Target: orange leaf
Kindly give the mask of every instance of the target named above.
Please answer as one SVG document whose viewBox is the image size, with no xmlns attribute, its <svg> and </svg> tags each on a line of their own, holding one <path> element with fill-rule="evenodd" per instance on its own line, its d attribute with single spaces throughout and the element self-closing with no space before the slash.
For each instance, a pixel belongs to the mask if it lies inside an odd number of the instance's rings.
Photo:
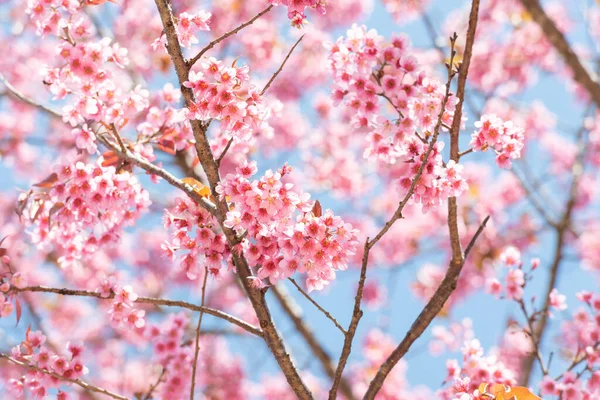
<svg viewBox="0 0 600 400">
<path fill-rule="evenodd" d="M 194 178 L 191 177 L 187 177 L 182 179 L 182 183 L 183 182 L 189 185 L 193 188 L 194 192 L 203 197 L 207 198 L 211 195 L 210 188 L 209 188 Z"/>
<path fill-rule="evenodd" d="M 316 200 L 312 210 L 313 215 L 316 217 L 321 217 L 322 215 L 322 207 L 319 201 L 320 200 Z"/>
<path fill-rule="evenodd" d="M 173 140 L 162 140 L 162 141 L 158 143 L 157 147 L 161 150 L 171 155 L 175 155 L 176 154 L 175 143 Z"/>
<path fill-rule="evenodd" d="M 46 188 L 52 188 L 54 184 L 58 181 L 58 177 L 56 173 L 53 173 L 50 175 L 42 181 L 32 185 L 35 187 Z"/>
<path fill-rule="evenodd" d="M 16 311 L 16 326 L 18 326 L 18 324 L 21 318 L 22 314 L 22 309 L 21 304 L 18 298 L 15 299 Z"/>
<path fill-rule="evenodd" d="M 542 400 L 541 398 L 533 394 L 528 388 L 519 386 L 512 387 L 507 385 L 482 383 L 479 387 L 479 391 L 480 397 L 492 400 Z"/>
<path fill-rule="evenodd" d="M 114 151 L 110 150 L 102 154 L 102 156 L 104 159 L 101 164 L 104 167 L 113 166 L 117 165 L 119 161 L 119 157 Z"/>
</svg>

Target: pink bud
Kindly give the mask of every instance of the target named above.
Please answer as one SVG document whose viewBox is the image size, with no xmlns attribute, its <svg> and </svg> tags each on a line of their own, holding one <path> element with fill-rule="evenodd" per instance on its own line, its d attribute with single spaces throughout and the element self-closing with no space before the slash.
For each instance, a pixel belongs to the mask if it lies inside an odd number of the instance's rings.
<svg viewBox="0 0 600 400">
<path fill-rule="evenodd" d="M 532 271 L 538 268 L 540 264 L 540 259 L 538 258 L 533 258 L 531 261 L 531 269 Z"/>
</svg>

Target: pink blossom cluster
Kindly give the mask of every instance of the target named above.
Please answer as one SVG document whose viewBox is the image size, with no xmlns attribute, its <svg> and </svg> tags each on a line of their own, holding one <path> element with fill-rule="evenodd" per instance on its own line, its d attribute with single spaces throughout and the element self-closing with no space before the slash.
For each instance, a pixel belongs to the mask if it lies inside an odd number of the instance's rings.
<svg viewBox="0 0 600 400">
<path fill-rule="evenodd" d="M 166 372 L 166 379 L 164 383 L 160 385 L 159 390 L 162 394 L 161 398 L 171 398 L 176 399 L 183 398 L 184 394 L 189 396 L 189 386 L 191 381 L 192 369 L 192 364 L 194 355 L 192 346 L 181 346 L 184 340 L 185 330 L 188 325 L 188 318 L 182 313 L 169 315 L 165 321 L 160 325 L 154 324 L 148 327 L 146 332 L 147 338 L 153 346 L 153 353 L 157 363 L 161 365 Z"/>
<path fill-rule="evenodd" d="M 486 151 L 489 147 L 497 153 L 496 160 L 497 165 L 502 168 L 510 168 L 512 164 L 510 160 L 516 159 L 521 157 L 521 153 L 524 143 L 524 132 L 520 127 L 516 127 L 511 121 L 504 121 L 493 114 L 488 115 L 483 115 L 479 121 L 475 122 L 475 127 L 479 129 L 472 134 L 470 144 L 474 151 Z"/>
<path fill-rule="evenodd" d="M 493 354 L 485 355 L 484 350 L 480 343 L 477 339 L 466 340 L 461 350 L 463 357 L 463 361 L 461 365 L 456 359 L 451 359 L 446 362 L 447 375 L 446 382 L 452 382 L 452 385 L 438 393 L 441 399 L 448 400 L 475 400 L 479 398 L 473 394 L 481 383 L 515 385 L 517 377 L 513 368 L 499 360 L 497 355 Z"/>
<path fill-rule="evenodd" d="M 114 298 L 108 311 L 111 319 L 111 324 L 115 327 L 125 327 L 134 330 L 143 328 L 145 324 L 144 316 L 146 311 L 135 308 L 134 302 L 138 299 L 138 295 L 134 292 L 132 287 L 128 285 L 122 287 L 116 284 L 116 280 L 114 276 L 110 277 L 102 281 L 100 285 L 96 290 L 102 297 L 109 297 L 114 294 Z"/>
<path fill-rule="evenodd" d="M 173 229 L 170 242 L 165 241 L 162 246 L 166 256 L 172 260 L 176 258 L 178 250 L 187 251 L 180 259 L 180 266 L 190 280 L 196 280 L 201 273 L 201 266 L 205 266 L 213 276 L 221 276 L 223 264 L 229 260 L 230 251 L 224 235 L 216 230 L 217 222 L 206 210 L 187 197 L 175 199 L 175 206 L 166 210 L 163 219 L 165 229 Z"/>
<path fill-rule="evenodd" d="M 591 223 L 583 231 L 577 243 L 577 247 L 581 255 L 584 269 L 592 271 L 600 271 L 600 253 L 596 250 L 600 248 L 600 224 L 596 223 Z"/>
<path fill-rule="evenodd" d="M 351 122 L 358 131 L 366 131 L 368 144 L 364 152 L 364 157 L 388 164 L 407 163 L 411 166 L 399 180 L 401 190 L 407 192 L 430 148 L 429 141 L 438 124 L 438 115 L 446 126 L 451 124 L 457 99 L 451 95 L 445 103 L 445 86 L 438 81 L 427 77 L 420 71 L 417 60 L 410 52 L 410 44 L 407 36 L 397 36 L 388 44 L 373 30 L 367 31 L 366 27 L 354 25 L 347 33 L 346 37 L 339 38 L 330 48 L 330 63 L 335 83 L 333 97 L 337 103 L 344 101 L 344 105 L 353 114 Z M 462 176 L 462 166 L 452 161 L 445 165 L 441 156 L 443 143 L 439 142 L 433 146 L 422 174 L 417 183 L 412 200 L 423 205 L 424 211 L 437 206 L 449 197 L 461 195 L 468 186 Z M 385 99 L 397 115 L 393 121 L 382 116 L 379 103 L 380 99 Z"/>
<path fill-rule="evenodd" d="M 84 5 L 78 0 L 32 0 L 27 2 L 27 7 L 25 12 L 30 16 L 31 20 L 35 23 L 38 35 L 44 37 L 50 34 L 58 36 L 62 36 L 63 32 L 73 38 L 78 38 L 86 36 L 90 34 L 92 29 L 88 19 L 79 13 Z"/>
<path fill-rule="evenodd" d="M 189 319 L 184 313 L 170 314 L 162 323 L 149 325 L 145 332 L 145 338 L 151 343 L 153 351 L 153 363 L 160 365 L 163 371 L 163 377 L 156 390 L 157 398 L 172 399 L 179 399 L 189 397 L 193 363 L 194 359 L 194 345 L 186 344 L 188 335 L 186 331 L 190 326 Z M 203 335 L 200 344 L 200 350 L 197 367 L 196 383 L 199 390 L 209 398 L 231 399 L 244 398 L 243 391 L 245 387 L 244 380 L 244 373 L 239 359 L 231 355 L 224 341 L 209 335 Z"/>
<path fill-rule="evenodd" d="M 571 400 L 592 400 L 600 397 L 600 370 L 596 369 L 585 383 L 574 371 L 569 371 L 565 372 L 559 381 L 555 380 L 546 375 L 540 383 L 541 395 L 546 396 L 556 396 L 560 399 Z"/>
<path fill-rule="evenodd" d="M 306 22 L 306 17 L 305 12 L 307 8 L 313 9 L 322 14 L 326 14 L 326 1 L 322 0 L 269 0 L 270 3 L 274 5 L 283 5 L 287 7 L 287 11 L 288 17 L 291 21 L 291 25 L 298 28 L 302 27 Z"/>
<path fill-rule="evenodd" d="M 569 370 L 561 375 L 558 380 L 546 375 L 540 383 L 541 392 L 542 396 L 557 396 L 564 399 L 594 399 L 600 396 L 600 352 L 600 294 L 583 291 L 576 294 L 583 306 L 575 311 L 570 319 L 563 321 L 559 339 L 564 351 L 574 360 L 580 360 L 585 362 L 589 375 L 585 383 L 581 375 Z M 550 301 L 556 301 L 556 296 Z M 559 303 L 563 300 L 559 298 Z"/>
<path fill-rule="evenodd" d="M 202 120 L 215 119 L 220 121 L 222 129 L 230 132 L 236 139 L 241 141 L 248 140 L 252 135 L 254 131 L 259 131 L 269 126 L 266 122 L 270 115 L 270 110 L 262 97 L 260 89 L 250 83 L 249 66 L 226 65 L 223 61 L 211 57 L 206 60 L 199 61 L 200 71 L 190 71 L 189 80 L 185 82 L 184 86 L 192 89 L 197 100 L 186 109 L 186 117 L 191 120 L 195 119 Z"/>
<path fill-rule="evenodd" d="M 590 123 L 589 142 L 587 148 L 587 154 L 590 159 L 591 163 L 595 166 L 600 166 L 600 115 L 597 115 L 595 119 Z M 598 14 L 600 15 L 600 11 Z"/>
<path fill-rule="evenodd" d="M 200 11 L 193 13 L 184 12 L 180 14 L 177 19 L 176 28 L 180 44 L 184 48 L 190 47 L 195 44 L 199 43 L 199 42 L 196 36 L 196 31 L 210 31 L 210 21 L 212 14 L 201 9 Z M 163 35 L 152 44 L 153 49 L 156 50 L 161 44 L 165 49 L 167 41 L 166 34 L 161 34 Z"/>
<path fill-rule="evenodd" d="M 439 355 L 445 352 L 452 352 L 459 351 L 463 343 L 474 339 L 474 333 L 472 325 L 472 320 L 469 318 L 464 318 L 463 321 L 451 323 L 448 327 L 439 325 L 433 327 L 432 332 L 433 339 L 429 342 L 429 350 L 432 355 Z"/>
<path fill-rule="evenodd" d="M 26 334 L 26 340 L 19 345 L 12 348 L 11 355 L 14 359 L 63 377 L 67 379 L 77 379 L 88 373 L 88 369 L 83 363 L 82 357 L 86 347 L 81 343 L 75 342 L 67 342 L 66 347 L 67 352 L 63 355 L 57 353 L 44 346 L 47 338 L 41 331 L 34 331 L 28 330 Z M 60 389 L 64 382 L 58 378 L 41 371 L 31 370 L 17 379 L 13 378 L 8 381 L 7 390 L 16 398 L 26 398 L 26 391 L 29 391 L 34 398 L 48 398 L 51 389 Z M 58 390 L 57 399 L 66 400 L 70 398 L 64 391 Z"/>
<path fill-rule="evenodd" d="M 31 195 L 27 200 L 27 194 L 22 194 L 22 200 L 28 202 L 26 209 L 27 215 L 32 224 L 31 241 L 41 249 L 57 251 L 60 257 L 58 262 L 65 267 L 79 260 L 93 257 L 98 248 L 113 245 L 118 241 L 124 228 L 132 225 L 150 206 L 149 193 L 143 189 L 135 176 L 125 171 L 118 172 L 114 167 L 102 167 L 102 157 L 94 164 L 86 164 L 80 161 L 75 163 L 68 162 L 55 166 L 55 172 L 42 186 L 42 192 Z"/>
<path fill-rule="evenodd" d="M 74 46 L 68 43 L 60 43 L 58 51 L 61 58 L 64 62 L 60 68 L 47 67 L 44 79 L 55 99 L 63 99 L 70 95 L 74 96 L 74 102 L 63 107 L 63 120 L 74 127 L 88 121 L 95 121 L 110 124 L 114 123 L 117 127 L 121 127 L 138 113 L 147 108 L 149 92 L 138 85 L 132 90 L 124 90 L 115 84 L 114 75 L 111 64 L 116 65 L 118 70 L 128 65 L 127 50 L 116 44 L 111 45 L 108 37 L 97 42 L 79 43 Z"/>
<path fill-rule="evenodd" d="M 526 282 L 531 279 L 531 273 L 540 265 L 540 260 L 536 258 L 531 260 L 530 270 L 527 272 L 523 270 L 523 263 L 521 260 L 521 254 L 520 250 L 513 246 L 507 246 L 500 255 L 499 260 L 507 269 L 504 285 L 494 276 L 487 277 L 485 285 L 486 292 L 498 297 L 504 294 L 509 300 L 522 301 Z"/>
<path fill-rule="evenodd" d="M 256 162 L 243 163 L 237 170 L 237 174 L 228 174 L 216 189 L 222 198 L 229 197 L 234 207 L 227 215 L 225 226 L 234 229 L 239 233 L 247 232 L 247 237 L 242 243 L 242 249 L 250 265 L 258 267 L 258 280 L 269 278 L 271 283 L 290 277 L 296 272 L 307 273 L 306 285 L 309 291 L 320 290 L 335 278 L 335 271 L 346 269 L 349 257 L 355 253 L 357 244 L 356 231 L 352 226 L 333 214 L 331 210 L 322 212 L 312 211 L 316 203 L 309 201 L 309 194 L 293 191 L 293 184 L 284 182 L 284 177 L 291 172 L 291 167 L 286 165 L 276 172 L 269 170 L 258 180 L 250 180 L 257 172 Z"/>
</svg>

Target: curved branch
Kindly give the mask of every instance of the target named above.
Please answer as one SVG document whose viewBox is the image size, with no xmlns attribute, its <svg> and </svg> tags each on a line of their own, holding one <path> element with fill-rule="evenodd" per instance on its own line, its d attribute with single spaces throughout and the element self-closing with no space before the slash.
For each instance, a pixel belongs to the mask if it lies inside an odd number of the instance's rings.
<svg viewBox="0 0 600 400">
<path fill-rule="evenodd" d="M 248 332 L 260 337 L 263 335 L 262 331 L 258 328 L 236 317 L 222 311 L 189 303 L 184 301 L 144 297 L 138 297 L 135 303 L 144 304 L 151 304 L 159 306 L 175 307 L 179 307 L 198 312 L 202 312 L 227 321 L 242 328 Z M 11 287 L 10 291 L 15 292 L 32 292 L 53 293 L 61 295 L 70 296 L 91 297 L 103 300 L 113 299 L 116 295 L 112 293 L 107 297 L 103 297 L 100 293 L 83 290 L 79 290 L 63 288 L 56 288 L 41 286 L 29 286 L 24 288 Z"/>
</svg>

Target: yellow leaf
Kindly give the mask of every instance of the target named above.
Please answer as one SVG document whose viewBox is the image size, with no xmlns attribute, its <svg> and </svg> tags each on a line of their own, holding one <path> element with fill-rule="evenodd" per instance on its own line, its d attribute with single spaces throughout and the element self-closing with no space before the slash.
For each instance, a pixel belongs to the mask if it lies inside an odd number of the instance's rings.
<svg viewBox="0 0 600 400">
<path fill-rule="evenodd" d="M 190 177 L 187 177 L 182 179 L 182 183 L 183 182 L 189 185 L 193 188 L 194 192 L 203 197 L 207 198 L 210 196 L 211 192 L 210 193 L 210 188 L 204 185 L 200 182 L 194 178 Z"/>
</svg>

